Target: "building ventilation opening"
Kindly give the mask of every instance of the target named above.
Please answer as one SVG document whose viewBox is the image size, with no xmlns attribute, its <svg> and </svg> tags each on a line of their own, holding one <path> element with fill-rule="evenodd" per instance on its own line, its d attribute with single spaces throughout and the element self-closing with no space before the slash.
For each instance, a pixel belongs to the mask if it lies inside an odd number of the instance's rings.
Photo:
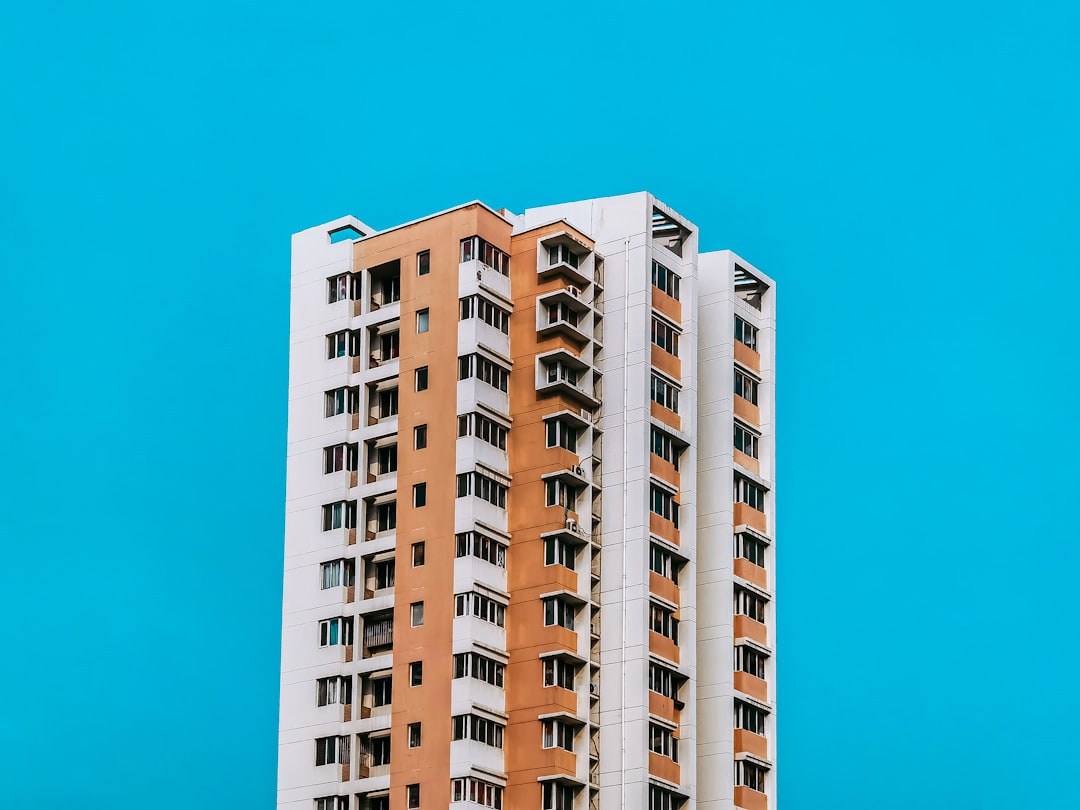
<svg viewBox="0 0 1080 810">
<path fill-rule="evenodd" d="M 761 310 L 762 297 L 768 286 L 740 266 L 735 264 L 734 279 L 735 292 L 738 297 L 756 309 Z"/>
<path fill-rule="evenodd" d="M 652 239 L 654 244 L 660 245 L 670 250 L 676 255 L 681 257 L 683 246 L 690 235 L 690 231 L 672 218 L 655 207 L 652 214 Z"/>
</svg>

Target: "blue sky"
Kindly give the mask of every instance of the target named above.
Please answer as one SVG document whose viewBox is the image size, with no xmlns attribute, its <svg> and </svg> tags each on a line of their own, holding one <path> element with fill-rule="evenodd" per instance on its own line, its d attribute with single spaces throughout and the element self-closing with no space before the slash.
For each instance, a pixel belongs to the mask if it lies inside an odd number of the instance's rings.
<svg viewBox="0 0 1080 810">
<path fill-rule="evenodd" d="M 703 249 L 732 248 L 779 280 L 779 530 L 780 796 L 785 810 L 1077 808 L 1080 790 L 1072 772 L 1080 664 L 1071 643 L 1076 635 L 1078 368 L 1072 304 L 1080 290 L 1079 5 L 1061 2 L 596 3 L 345 4 L 195 3 L 7 4 L 0 13 L 3 172 L 0 176 L 0 418 L 6 427 L 0 458 L 0 691 L 0 805 L 130 808 L 271 807 L 274 799 L 287 372 L 289 233 L 350 212 L 380 228 L 475 198 L 511 209 L 648 188 L 703 228 Z"/>
</svg>

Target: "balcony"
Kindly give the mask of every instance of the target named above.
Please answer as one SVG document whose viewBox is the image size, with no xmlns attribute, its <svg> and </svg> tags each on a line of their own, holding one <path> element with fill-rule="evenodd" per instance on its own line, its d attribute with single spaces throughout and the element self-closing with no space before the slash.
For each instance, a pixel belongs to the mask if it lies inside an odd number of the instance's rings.
<svg viewBox="0 0 1080 810">
<path fill-rule="evenodd" d="M 680 780 L 680 766 L 670 758 L 652 751 L 649 752 L 648 766 L 649 774 L 673 784 L 679 784 Z"/>
<path fill-rule="evenodd" d="M 590 306 L 582 300 L 580 288 L 568 286 L 554 292 L 540 297 L 537 301 L 537 329 L 539 337 L 546 338 L 558 335 L 565 337 L 577 344 L 584 345 L 590 338 L 587 329 Z"/>
<path fill-rule="evenodd" d="M 680 542 L 680 538 L 679 531 L 673 522 L 654 512 L 649 512 L 649 528 L 651 533 L 665 540 L 674 545 L 678 546 Z"/>
<path fill-rule="evenodd" d="M 738 526 L 745 525 L 764 533 L 766 530 L 766 517 L 765 513 L 753 508 L 748 504 L 740 502 L 734 502 L 733 526 Z"/>
<path fill-rule="evenodd" d="M 391 651 L 393 647 L 393 630 L 394 624 L 393 609 L 367 615 L 363 619 L 363 634 L 362 657 L 367 658 Z"/>
<path fill-rule="evenodd" d="M 541 395 L 560 395 L 571 399 L 588 409 L 595 409 L 600 405 L 599 399 L 593 394 L 587 391 L 591 366 L 577 355 L 563 348 L 538 357 L 537 379 L 536 390 Z"/>
<path fill-rule="evenodd" d="M 649 571 L 649 588 L 650 592 L 672 604 L 679 605 L 679 586 L 672 580 L 659 574 L 655 571 Z"/>
<path fill-rule="evenodd" d="M 763 759 L 768 759 L 768 742 L 766 738 L 744 729 L 735 729 L 734 734 L 734 745 L 736 753 L 748 753 Z"/>
<path fill-rule="evenodd" d="M 736 339 L 734 343 L 734 357 L 737 362 L 747 368 L 756 372 L 760 372 L 761 360 L 759 352 L 752 349 L 740 340 Z"/>
<path fill-rule="evenodd" d="M 743 808 L 743 810 L 767 810 L 768 804 L 766 794 L 760 792 L 744 786 L 736 786 L 734 800 L 736 807 Z"/>
<path fill-rule="evenodd" d="M 652 366 L 678 382 L 681 377 L 681 360 L 655 344 L 650 344 L 651 350 L 650 361 Z"/>
<path fill-rule="evenodd" d="M 594 262 L 590 261 L 592 252 L 589 247 L 572 236 L 567 232 L 563 231 L 541 239 L 538 248 L 538 277 L 542 280 L 558 277 L 566 278 L 573 286 L 583 289 L 594 281 Z"/>
<path fill-rule="evenodd" d="M 767 626 L 745 615 L 734 615 L 734 638 L 748 638 L 764 646 L 768 644 Z"/>
<path fill-rule="evenodd" d="M 752 425 L 759 427 L 761 423 L 760 408 L 737 394 L 734 397 L 734 412 L 735 416 Z"/>
<path fill-rule="evenodd" d="M 649 651 L 677 664 L 680 660 L 679 655 L 679 647 L 673 640 L 650 629 L 648 633 L 648 647 Z"/>
<path fill-rule="evenodd" d="M 738 691 L 764 702 L 768 702 L 768 685 L 766 681 L 749 673 L 740 671 L 734 671 L 734 688 Z"/>
</svg>

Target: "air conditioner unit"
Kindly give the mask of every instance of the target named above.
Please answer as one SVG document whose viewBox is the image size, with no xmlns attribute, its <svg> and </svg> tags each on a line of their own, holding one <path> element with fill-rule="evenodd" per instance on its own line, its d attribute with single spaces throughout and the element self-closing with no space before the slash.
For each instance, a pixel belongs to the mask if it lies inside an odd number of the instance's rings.
<svg viewBox="0 0 1080 810">
<path fill-rule="evenodd" d="M 574 466 L 571 471 L 576 475 L 580 477 L 584 477 L 584 472 L 582 466 Z"/>
<path fill-rule="evenodd" d="M 565 525 L 568 530 L 575 532 L 578 530 L 578 525 L 576 520 L 567 518 Z"/>
<path fill-rule="evenodd" d="M 598 694 L 599 690 L 599 685 L 594 683 L 590 683 L 590 694 L 594 694 L 594 695 Z"/>
<path fill-rule="evenodd" d="M 478 281 L 482 280 L 482 270 L 478 268 L 476 272 L 476 277 Z"/>
<path fill-rule="evenodd" d="M 591 423 L 593 420 L 592 413 L 587 409 L 583 408 L 579 410 L 582 418 Z"/>
<path fill-rule="evenodd" d="M 570 294 L 575 297 L 580 297 L 581 290 L 575 286 L 568 286 L 564 289 Z"/>
</svg>

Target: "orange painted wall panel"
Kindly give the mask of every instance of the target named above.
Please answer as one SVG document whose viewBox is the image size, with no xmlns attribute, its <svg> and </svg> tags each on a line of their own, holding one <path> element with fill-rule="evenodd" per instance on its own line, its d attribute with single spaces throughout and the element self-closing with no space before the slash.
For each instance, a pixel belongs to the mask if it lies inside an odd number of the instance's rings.
<svg viewBox="0 0 1080 810">
<path fill-rule="evenodd" d="M 678 324 L 682 323 L 682 309 L 681 302 L 674 299 L 656 287 L 651 287 L 651 303 L 652 307 L 663 314 L 669 319 Z"/>
<path fill-rule="evenodd" d="M 764 737 L 744 729 L 735 729 L 734 733 L 735 753 L 749 753 L 754 755 L 763 759 L 768 759 L 768 740 Z"/>
<path fill-rule="evenodd" d="M 760 465 L 758 460 L 737 449 L 733 449 L 734 461 L 744 468 L 756 474 L 760 474 Z"/>
<path fill-rule="evenodd" d="M 745 637 L 764 645 L 768 645 L 767 626 L 764 624 L 744 615 L 734 615 L 734 634 L 735 638 L 741 638 Z"/>
<path fill-rule="evenodd" d="M 754 405 L 739 395 L 734 395 L 734 410 L 735 416 L 752 425 L 756 426 L 760 426 L 761 422 L 759 406 Z"/>
<path fill-rule="evenodd" d="M 648 634 L 649 642 L 649 650 L 675 663 L 679 663 L 679 648 L 675 643 L 666 637 L 659 634 L 654 631 L 650 630 Z"/>
<path fill-rule="evenodd" d="M 653 571 L 649 571 L 649 586 L 650 592 L 674 604 L 679 605 L 679 588 L 672 580 Z"/>
<path fill-rule="evenodd" d="M 752 563 L 748 560 L 741 558 L 736 558 L 734 562 L 734 573 L 738 576 L 763 588 L 768 588 L 767 577 L 767 573 L 765 569 Z"/>
<path fill-rule="evenodd" d="M 673 464 L 650 452 L 650 471 L 653 475 L 670 484 L 676 489 L 680 489 L 680 474 L 675 468 Z"/>
<path fill-rule="evenodd" d="M 756 791 L 744 786 L 736 786 L 734 801 L 735 805 L 746 810 L 767 810 L 768 804 L 766 794 Z"/>
<path fill-rule="evenodd" d="M 734 674 L 734 683 L 735 689 L 763 701 L 768 701 L 768 685 L 766 681 L 746 672 L 736 671 Z"/>
<path fill-rule="evenodd" d="M 650 512 L 650 532 L 676 545 L 679 545 L 679 531 L 675 528 L 674 523 L 653 512 Z"/>
<path fill-rule="evenodd" d="M 680 783 L 680 766 L 669 758 L 651 751 L 649 753 L 649 773 L 660 778 L 676 784 Z"/>
<path fill-rule="evenodd" d="M 659 421 L 677 430 L 681 430 L 681 419 L 679 415 L 669 410 L 652 399 L 650 402 L 650 414 Z"/>
<path fill-rule="evenodd" d="M 753 508 L 746 503 L 736 502 L 734 505 L 734 526 L 747 525 L 762 532 L 766 532 L 766 517 L 764 513 Z"/>
<path fill-rule="evenodd" d="M 755 371 L 760 371 L 760 354 L 737 339 L 734 343 L 734 356 L 735 360 L 745 367 Z"/>
<path fill-rule="evenodd" d="M 654 715 L 662 718 L 677 724 L 679 721 L 679 714 L 675 708 L 674 700 L 659 693 L 650 690 L 648 694 L 649 696 L 649 712 Z"/>
<path fill-rule="evenodd" d="M 651 348 L 651 352 L 650 361 L 652 366 L 666 374 L 675 380 L 681 380 L 681 361 L 677 358 L 654 344 L 650 344 Z"/>
</svg>

